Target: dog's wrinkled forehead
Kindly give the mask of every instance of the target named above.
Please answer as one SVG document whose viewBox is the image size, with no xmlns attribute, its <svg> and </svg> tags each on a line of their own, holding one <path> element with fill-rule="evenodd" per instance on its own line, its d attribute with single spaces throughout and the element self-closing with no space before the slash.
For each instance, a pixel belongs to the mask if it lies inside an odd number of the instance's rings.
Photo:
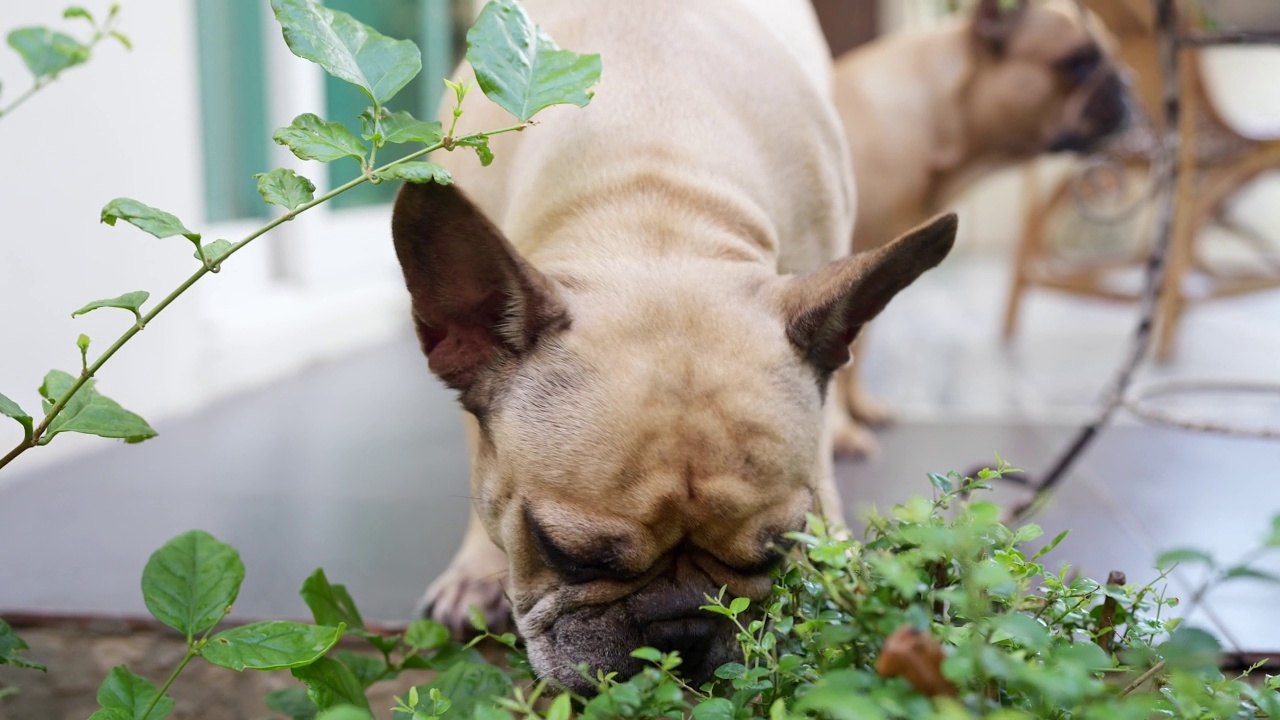
<svg viewBox="0 0 1280 720">
<path fill-rule="evenodd" d="M 1016 59 L 1029 59 L 1052 64 L 1089 47 L 1098 49 L 1097 43 L 1086 27 L 1084 18 L 1072 2 L 1052 2 L 1043 4 L 1033 4 L 1022 14 L 1014 27 L 1008 43 L 1008 57 Z"/>
</svg>

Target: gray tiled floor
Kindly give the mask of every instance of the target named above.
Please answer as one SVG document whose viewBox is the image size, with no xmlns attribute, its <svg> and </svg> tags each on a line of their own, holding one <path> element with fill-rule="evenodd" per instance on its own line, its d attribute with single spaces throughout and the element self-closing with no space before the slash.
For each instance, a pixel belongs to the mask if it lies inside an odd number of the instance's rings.
<svg viewBox="0 0 1280 720">
<path fill-rule="evenodd" d="M 444 568 L 465 525 L 468 504 L 463 429 L 447 392 L 429 378 L 414 342 L 408 338 L 310 371 L 261 391 L 225 402 L 193 417 L 161 424 L 162 438 L 136 447 L 113 445 L 63 465 L 20 474 L 0 491 L 0 610 L 143 614 L 137 579 L 149 553 L 175 532 L 198 526 L 241 548 L 249 573 L 236 612 L 241 618 L 303 614 L 295 589 L 317 565 L 350 587 L 370 618 L 404 619 L 427 580 Z M 1027 331 L 1012 351 L 994 343 L 994 309 L 1000 298 L 997 265 L 970 261 L 937 273 L 903 297 L 877 328 L 867 364 L 873 386 L 903 412 L 904 423 L 884 434 L 882 460 L 840 464 L 838 471 L 848 508 L 890 504 L 929 490 L 925 472 L 968 469 L 997 453 L 1032 472 L 1047 464 L 1089 408 L 1126 338 L 1130 311 L 1115 307 L 1074 306 L 1055 298 L 1038 298 L 1029 310 Z M 1039 520 L 1051 535 L 1068 526 L 1076 531 L 1049 558 L 1095 576 L 1122 568 L 1134 582 L 1154 578 L 1151 561 L 1159 550 L 1186 544 L 1208 548 L 1229 561 L 1258 539 L 1280 504 L 1280 486 L 1273 482 L 1280 459 L 1280 444 L 1217 438 L 1125 423 L 1106 432 Z M 1260 298 L 1194 315 L 1179 363 L 1158 372 L 1215 370 L 1264 378 L 1280 344 L 1280 330 L 1238 315 L 1274 311 L 1273 300 Z M 1248 650 L 1280 650 L 1279 589 L 1243 581 L 1211 595 L 1198 617 Z M 1198 581 L 1194 574 L 1178 573 L 1171 592 L 1185 596 Z"/>
</svg>

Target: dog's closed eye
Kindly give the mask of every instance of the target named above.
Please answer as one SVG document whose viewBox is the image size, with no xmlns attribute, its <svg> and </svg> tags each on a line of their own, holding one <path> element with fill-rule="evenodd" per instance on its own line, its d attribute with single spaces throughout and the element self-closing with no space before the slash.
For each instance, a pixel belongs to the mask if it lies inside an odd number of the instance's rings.
<svg viewBox="0 0 1280 720">
<path fill-rule="evenodd" d="M 1074 84 L 1081 84 L 1088 80 L 1098 68 L 1104 58 L 1100 50 L 1096 45 L 1091 44 L 1078 48 L 1057 61 L 1054 66 L 1068 79 Z"/>
<path fill-rule="evenodd" d="M 556 541 L 526 506 L 524 510 L 525 521 L 533 539 L 536 551 L 547 566 L 570 583 L 585 583 L 600 580 L 628 580 L 643 574 L 627 567 L 620 557 L 622 539 L 597 541 L 590 550 L 572 549 Z"/>
</svg>

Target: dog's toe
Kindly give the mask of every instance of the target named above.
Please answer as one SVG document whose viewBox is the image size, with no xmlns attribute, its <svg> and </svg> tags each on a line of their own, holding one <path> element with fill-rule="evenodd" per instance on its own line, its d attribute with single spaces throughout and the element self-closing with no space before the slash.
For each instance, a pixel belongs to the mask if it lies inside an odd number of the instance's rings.
<svg viewBox="0 0 1280 720">
<path fill-rule="evenodd" d="M 843 422 L 838 423 L 834 430 L 833 437 L 833 448 L 836 455 L 840 457 L 852 459 L 868 459 L 876 457 L 880 450 L 879 442 L 870 428 L 847 417 Z"/>
<path fill-rule="evenodd" d="M 515 629 L 504 585 L 505 572 L 480 575 L 464 568 L 452 567 L 429 586 L 419 604 L 415 614 L 441 623 L 448 629 L 455 640 L 463 641 L 475 636 L 477 632 L 471 621 L 471 608 L 476 608 L 483 616 L 489 630 L 497 635 Z"/>
</svg>

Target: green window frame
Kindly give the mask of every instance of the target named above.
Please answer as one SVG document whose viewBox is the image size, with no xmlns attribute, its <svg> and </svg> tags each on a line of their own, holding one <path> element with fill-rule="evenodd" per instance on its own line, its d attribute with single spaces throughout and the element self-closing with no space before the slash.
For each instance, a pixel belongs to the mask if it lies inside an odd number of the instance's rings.
<svg viewBox="0 0 1280 720">
<path fill-rule="evenodd" d="M 268 211 L 258 194 L 251 175 L 269 170 L 269 145 L 262 0 L 195 0 L 201 111 L 201 130 L 206 216 L 210 222 L 265 217 Z"/>
<path fill-rule="evenodd" d="M 269 211 L 259 198 L 251 175 L 271 169 L 267 103 L 264 0 L 195 0 L 197 26 L 204 171 L 204 196 L 208 221 L 219 221 L 265 217 Z M 465 45 L 462 37 L 471 18 L 471 0 L 327 0 L 328 7 L 347 12 L 388 36 L 413 38 L 423 52 L 423 72 L 388 105 L 391 110 L 407 110 L 417 118 L 434 119 L 444 87 L 441 78 L 449 76 Z M 339 121 L 358 134 L 361 130 L 357 116 L 368 107 L 368 100 L 357 88 L 325 75 L 325 118 Z M 364 185 L 334 199 L 333 207 L 339 209 L 391 202 L 395 184 Z M 358 176 L 359 168 L 352 159 L 327 165 L 328 181 L 332 188 Z M 412 148 L 398 147 L 382 151 L 379 158 L 394 159 L 410 152 Z"/>
</svg>

